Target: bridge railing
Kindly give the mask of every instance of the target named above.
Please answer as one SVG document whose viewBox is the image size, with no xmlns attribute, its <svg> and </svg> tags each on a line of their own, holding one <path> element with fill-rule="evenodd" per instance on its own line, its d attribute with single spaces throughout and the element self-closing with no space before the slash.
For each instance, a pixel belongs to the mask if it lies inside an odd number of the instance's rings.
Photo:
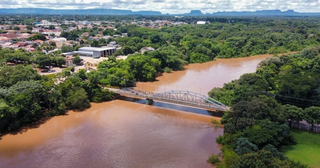
<svg viewBox="0 0 320 168">
<path fill-rule="evenodd" d="M 191 101 L 189 100 L 184 100 L 177 98 L 171 98 L 169 94 L 170 93 L 154 93 L 132 88 L 127 88 L 123 89 L 114 89 L 113 91 L 119 94 L 127 95 L 130 96 L 156 100 L 161 101 L 186 105 L 203 108 L 216 110 L 221 111 L 226 111 L 230 108 L 217 101 L 213 99 L 215 101 L 214 102 L 209 100 L 207 96 L 201 95 L 195 95 L 200 99 Z M 182 91 L 180 92 L 184 92 L 192 94 L 198 94 L 191 92 L 187 91 Z M 175 92 L 179 92 L 180 91 L 175 91 Z"/>
</svg>

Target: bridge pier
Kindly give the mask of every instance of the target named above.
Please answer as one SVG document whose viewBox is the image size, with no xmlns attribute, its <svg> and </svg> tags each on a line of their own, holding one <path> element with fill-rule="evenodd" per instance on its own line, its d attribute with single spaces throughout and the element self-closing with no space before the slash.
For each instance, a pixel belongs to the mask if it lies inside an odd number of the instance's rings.
<svg viewBox="0 0 320 168">
<path fill-rule="evenodd" d="M 152 105 L 154 101 L 152 100 L 154 99 L 151 99 L 147 98 L 146 101 L 147 106 L 148 105 Z"/>
</svg>

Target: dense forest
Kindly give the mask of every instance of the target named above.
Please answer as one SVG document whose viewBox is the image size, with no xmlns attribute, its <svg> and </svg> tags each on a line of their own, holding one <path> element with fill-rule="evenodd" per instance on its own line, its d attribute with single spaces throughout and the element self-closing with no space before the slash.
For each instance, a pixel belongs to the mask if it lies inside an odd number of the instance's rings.
<svg viewBox="0 0 320 168">
<path fill-rule="evenodd" d="M 320 66 L 319 47 L 305 49 L 296 54 L 268 58 L 260 63 L 255 73 L 242 75 L 239 79 L 225 84 L 223 88 L 214 88 L 209 93 L 210 96 L 232 107 L 232 110 L 224 115 L 221 122 L 224 126 L 224 136 L 220 136 L 216 141 L 223 145 L 224 162 L 219 164 L 218 167 L 241 167 L 245 168 L 254 167 L 307 167 L 289 160 L 281 153 L 277 149 L 284 145 L 294 144 L 295 140 L 290 133 L 290 126 L 292 126 L 292 122 L 298 122 L 305 120 L 313 126 L 315 124 L 320 124 L 320 94 L 319 90 L 320 86 Z"/>
<path fill-rule="evenodd" d="M 74 73 L 70 68 L 57 75 L 41 76 L 29 65 L 18 65 L 14 67 L 6 66 L 1 66 L 0 77 L 0 133 L 17 130 L 26 125 L 37 121 L 43 118 L 52 116 L 65 114 L 66 110 L 81 110 L 90 107 L 90 101 L 97 102 L 112 100 L 115 97 L 113 93 L 103 89 L 98 85 L 98 81 L 95 74 L 88 73 L 84 70 L 80 70 L 78 73 Z"/>
<path fill-rule="evenodd" d="M 154 29 L 132 25 L 123 25 L 118 27 L 117 31 L 123 33 L 128 33 L 128 37 L 116 38 L 117 43 L 121 45 L 122 49 L 118 50 L 115 55 L 120 55 L 135 54 L 123 63 L 127 67 L 134 68 L 132 72 L 137 71 L 136 66 L 142 69 L 138 72 L 148 72 L 151 74 L 138 76 L 131 74 L 136 81 L 153 81 L 157 73 L 166 72 L 183 69 L 184 65 L 190 63 L 200 63 L 210 61 L 216 58 L 227 58 L 242 57 L 260 54 L 271 54 L 284 53 L 292 51 L 299 51 L 308 46 L 315 46 L 319 44 L 320 40 L 320 35 L 317 30 L 317 24 L 316 20 L 284 19 L 277 19 L 273 20 L 263 19 L 255 19 L 251 19 L 234 23 L 223 23 L 215 22 L 205 25 L 185 25 L 164 27 L 160 29 Z M 160 63 L 160 68 L 156 67 L 152 68 L 148 66 L 142 67 L 133 65 L 134 62 L 141 62 L 144 58 L 150 58 L 157 59 Z M 156 49 L 155 51 L 149 51 L 142 54 L 137 54 L 142 47 L 150 46 Z M 151 59 L 145 59 L 148 65 L 153 65 L 155 60 L 151 63 Z M 116 32 L 104 31 L 104 35 L 111 35 Z"/>
<path fill-rule="evenodd" d="M 223 23 L 214 22 L 206 25 L 187 25 L 164 27 L 160 29 L 153 29 L 135 26 L 131 25 L 119 27 L 119 31 L 128 33 L 128 37 L 120 38 L 117 40 L 120 44 L 129 48 L 133 51 L 137 51 L 144 46 L 149 45 L 155 48 L 158 48 L 164 46 L 174 46 L 182 53 L 186 56 L 185 59 L 188 63 L 203 62 L 210 61 L 217 57 L 222 58 L 241 57 L 260 54 L 268 54 L 282 53 L 290 51 L 299 51 L 308 46 L 315 46 L 319 44 L 320 38 L 317 29 L 317 23 L 315 20 L 310 22 L 299 20 L 283 20 L 281 19 L 272 21 L 266 20 L 258 20 L 252 19 L 251 22 Z"/>
<path fill-rule="evenodd" d="M 103 31 L 103 35 L 110 35 L 120 33 L 128 33 L 127 37 L 113 39 L 123 47 L 115 53 L 115 56 L 133 54 L 129 59 L 123 62 L 111 60 L 111 64 L 117 65 L 112 70 L 108 70 L 108 75 L 103 75 L 101 83 L 106 85 L 125 86 L 129 86 L 132 84 L 131 80 L 138 81 L 154 81 L 157 74 L 164 72 L 170 72 L 173 70 L 181 70 L 187 63 L 200 63 L 210 61 L 216 58 L 227 58 L 242 57 L 260 54 L 271 54 L 284 53 L 292 51 L 299 51 L 308 46 L 315 46 L 319 44 L 320 40 L 320 35 L 317 30 L 317 19 L 306 20 L 279 18 L 281 19 L 252 18 L 247 20 L 235 19 L 235 23 L 227 23 L 215 22 L 205 25 L 185 25 L 164 27 L 160 29 L 154 29 L 133 25 L 119 25 L 116 31 L 112 30 L 107 30 Z M 149 51 L 139 55 L 140 49 L 147 46 L 155 48 L 155 51 Z M 126 74 L 126 82 L 112 79 L 114 75 L 120 78 L 121 74 Z M 106 61 L 99 66 L 99 71 L 111 67 L 105 66 Z M 103 44 L 104 40 L 97 42 L 98 46 Z M 91 30 L 90 33 L 98 33 L 98 30 Z M 80 34 L 79 32 L 73 31 L 74 34 Z M 107 42 L 111 41 L 108 38 Z M 81 33 L 85 31 L 81 30 Z"/>
</svg>

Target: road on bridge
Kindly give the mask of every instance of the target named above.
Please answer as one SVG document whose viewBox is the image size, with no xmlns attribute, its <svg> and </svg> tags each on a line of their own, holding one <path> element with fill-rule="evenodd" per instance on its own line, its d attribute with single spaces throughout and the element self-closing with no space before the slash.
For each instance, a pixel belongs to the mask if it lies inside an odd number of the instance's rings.
<svg viewBox="0 0 320 168">
<path fill-rule="evenodd" d="M 160 101 L 177 104 L 207 109 L 219 111 L 227 111 L 231 109 L 227 106 L 216 100 L 205 95 L 189 91 L 181 90 L 174 90 L 160 93 L 156 93 L 148 92 L 141 90 L 133 88 L 127 88 L 119 89 L 111 88 L 107 88 L 107 89 L 121 95 L 125 96 L 143 98 L 149 100 L 155 100 Z"/>
</svg>

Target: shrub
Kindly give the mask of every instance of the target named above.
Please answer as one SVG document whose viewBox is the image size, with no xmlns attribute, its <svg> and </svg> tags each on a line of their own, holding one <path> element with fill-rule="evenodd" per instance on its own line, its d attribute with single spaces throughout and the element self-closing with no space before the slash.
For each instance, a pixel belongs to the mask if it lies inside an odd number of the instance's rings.
<svg viewBox="0 0 320 168">
<path fill-rule="evenodd" d="M 173 72 L 172 71 L 172 69 L 168 67 L 165 67 L 164 70 L 164 72 L 169 73 Z"/>
<path fill-rule="evenodd" d="M 213 164 L 215 164 L 220 162 L 219 156 L 214 154 L 213 154 L 208 158 L 207 162 Z"/>
</svg>

